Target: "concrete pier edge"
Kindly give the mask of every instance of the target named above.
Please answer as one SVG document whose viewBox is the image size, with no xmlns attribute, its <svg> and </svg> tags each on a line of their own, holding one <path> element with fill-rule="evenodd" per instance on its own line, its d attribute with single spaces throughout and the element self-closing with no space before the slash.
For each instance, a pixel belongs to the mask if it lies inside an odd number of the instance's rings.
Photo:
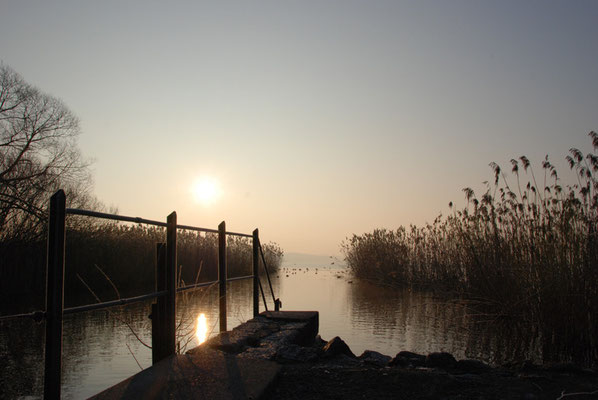
<svg viewBox="0 0 598 400">
<path fill-rule="evenodd" d="M 164 399 L 168 398 L 225 399 L 260 399 L 276 379 L 281 369 L 280 365 L 274 361 L 280 349 L 293 345 L 305 345 L 313 343 L 318 333 L 319 315 L 317 311 L 267 311 L 229 331 L 220 333 L 203 344 L 189 351 L 185 354 L 173 355 L 90 398 L 93 399 Z"/>
</svg>

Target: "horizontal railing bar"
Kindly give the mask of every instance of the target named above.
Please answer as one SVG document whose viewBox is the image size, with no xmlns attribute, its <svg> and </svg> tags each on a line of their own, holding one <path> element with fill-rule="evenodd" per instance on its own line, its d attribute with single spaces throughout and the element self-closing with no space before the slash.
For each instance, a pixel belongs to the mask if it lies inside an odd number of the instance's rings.
<svg viewBox="0 0 598 400">
<path fill-rule="evenodd" d="M 132 303 L 154 298 L 167 294 L 167 291 L 161 291 L 139 296 L 93 304 L 68 308 L 64 309 L 64 315 L 94 310 L 116 306 L 130 304 Z M 189 290 L 212 285 L 219 281 L 212 281 L 210 282 L 205 282 L 177 288 L 177 292 L 181 292 Z M 227 281 L 232 281 L 253 278 L 253 274 L 248 276 L 245 276 L 232 278 L 228 278 Z M 33 319 L 35 313 L 29 313 L 16 316 L 10 316 L 11 318 L 28 317 L 32 317 Z"/>
<path fill-rule="evenodd" d="M 181 292 L 197 288 L 213 285 L 219 282 L 217 281 L 209 281 L 211 282 L 206 282 L 188 285 L 181 287 L 177 288 L 177 292 Z"/>
<path fill-rule="evenodd" d="M 255 277 L 252 275 L 249 275 L 245 276 L 231 278 L 228 278 L 227 281 L 234 281 L 238 280 L 249 279 Z"/>
<path fill-rule="evenodd" d="M 32 311 L 34 312 L 26 313 L 0 316 L 0 322 L 10 320 L 24 318 L 31 318 L 37 321 L 41 321 L 42 319 L 46 317 L 46 312 L 42 311 Z"/>
<path fill-rule="evenodd" d="M 246 234 L 242 233 L 232 232 L 227 231 L 224 233 L 228 234 L 226 235 L 237 236 L 249 238 L 253 238 L 254 237 L 250 234 Z"/>
<path fill-rule="evenodd" d="M 217 233 L 220 232 L 216 229 L 204 228 L 185 225 L 177 225 L 177 229 L 196 231 L 212 233 Z M 228 232 L 225 232 L 227 235 L 244 237 L 251 238 L 252 238 L 252 235 L 242 233 L 232 232 L 226 231 Z"/>
<path fill-rule="evenodd" d="M 94 310 L 116 306 L 124 305 L 142 301 L 162 296 L 167 294 L 167 291 L 162 291 L 158 292 L 154 292 L 149 294 L 128 298 L 93 304 L 68 308 L 65 308 L 63 312 L 65 315 Z"/>
<path fill-rule="evenodd" d="M 138 217 L 132 217 L 105 213 L 87 210 L 80 209 L 66 208 L 66 214 L 87 216 L 105 219 L 115 220 L 128 222 L 141 223 L 158 226 L 166 227 L 168 225 L 164 222 L 150 220 Z"/>
<path fill-rule="evenodd" d="M 166 222 L 157 221 L 136 217 L 132 217 L 86 210 L 81 209 L 67 208 L 66 211 L 67 214 L 94 217 L 104 219 L 116 220 L 120 221 L 151 225 L 163 227 L 167 226 Z M 218 233 L 217 229 L 204 228 L 186 225 L 177 225 L 177 229 L 189 230 L 194 231 L 210 233 Z M 250 238 L 253 236 L 248 234 L 233 232 L 226 232 L 227 235 L 238 236 Z"/>
<path fill-rule="evenodd" d="M 212 285 L 218 283 L 218 281 L 210 281 L 212 282 L 207 282 L 195 284 L 188 285 L 181 287 L 177 288 L 177 292 L 182 292 L 184 291 L 193 289 Z M 247 275 L 249 276 L 245 276 L 230 278 L 228 278 L 227 281 L 233 281 L 247 279 L 253 278 L 253 275 Z"/>
<path fill-rule="evenodd" d="M 191 226 L 183 225 L 178 225 L 177 223 L 177 229 L 189 230 L 194 231 L 204 232 L 211 233 L 218 233 L 218 230 L 216 229 L 204 228 Z"/>
<path fill-rule="evenodd" d="M 144 295 L 128 298 L 99 303 L 90 304 L 76 307 L 65 308 L 63 312 L 65 315 L 95 310 L 134 303 L 158 297 L 167 294 L 167 291 L 161 291 Z M 23 318 L 31 318 L 36 320 L 40 320 L 45 317 L 45 311 L 35 311 L 30 313 L 0 316 L 0 322 L 8 320 Z M 181 292 L 207 286 L 213 285 L 219 281 L 210 281 L 177 288 L 177 292 Z M 253 275 L 249 275 L 245 276 L 229 278 L 226 281 L 233 281 L 253 278 Z"/>
</svg>

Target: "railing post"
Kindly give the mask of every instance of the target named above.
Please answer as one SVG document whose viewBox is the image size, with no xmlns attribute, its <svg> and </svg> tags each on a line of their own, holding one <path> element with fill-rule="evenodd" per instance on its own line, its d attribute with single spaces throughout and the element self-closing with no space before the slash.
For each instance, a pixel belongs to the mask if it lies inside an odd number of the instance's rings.
<svg viewBox="0 0 598 400">
<path fill-rule="evenodd" d="M 165 348 L 165 327 L 166 299 L 164 296 L 160 296 L 152 306 L 152 365 L 156 363 L 168 356 L 168 352 Z M 166 290 L 166 243 L 156 243 L 156 283 L 155 288 L 157 292 Z"/>
<path fill-rule="evenodd" d="M 224 221 L 219 224 L 218 229 L 219 257 L 218 269 L 219 273 L 219 309 L 220 331 L 221 332 L 227 331 L 227 307 L 226 296 L 227 274 L 226 242 L 226 225 Z"/>
<path fill-rule="evenodd" d="M 61 361 L 62 339 L 62 325 L 64 302 L 64 285 L 65 232 L 66 198 L 64 191 L 59 190 L 50 198 L 47 256 L 46 287 L 46 333 L 45 356 L 44 395 L 44 399 L 60 399 L 61 387 Z"/>
<path fill-rule="evenodd" d="M 253 316 L 255 317 L 259 315 L 259 286 L 258 288 L 259 280 L 259 230 L 256 228 L 253 232 Z"/>
<path fill-rule="evenodd" d="M 176 297 L 177 245 L 177 217 L 176 212 L 172 212 L 167 218 L 167 232 L 166 255 L 166 289 L 168 292 L 165 297 L 166 303 L 165 322 L 164 320 L 165 337 L 164 339 L 166 356 L 174 355 L 176 351 Z"/>
</svg>

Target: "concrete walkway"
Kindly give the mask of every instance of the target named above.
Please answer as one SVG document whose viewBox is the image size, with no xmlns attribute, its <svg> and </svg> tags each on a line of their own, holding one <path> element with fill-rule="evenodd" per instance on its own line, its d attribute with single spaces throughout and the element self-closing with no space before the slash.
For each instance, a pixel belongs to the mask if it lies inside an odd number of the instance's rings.
<svg viewBox="0 0 598 400">
<path fill-rule="evenodd" d="M 174 355 L 92 397 L 92 399 L 223 399 L 259 399 L 276 379 L 280 371 L 280 366 L 274 360 L 278 351 L 291 345 L 305 344 L 313 341 L 318 331 L 318 312 L 266 312 L 230 331 L 222 333 L 183 355 Z"/>
</svg>

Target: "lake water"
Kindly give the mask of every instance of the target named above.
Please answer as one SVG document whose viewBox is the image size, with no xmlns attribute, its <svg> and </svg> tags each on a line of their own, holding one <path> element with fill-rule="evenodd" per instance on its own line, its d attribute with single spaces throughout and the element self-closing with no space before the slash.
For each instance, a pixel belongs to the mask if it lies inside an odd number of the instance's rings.
<svg viewBox="0 0 598 400">
<path fill-rule="evenodd" d="M 514 359 L 535 359 L 540 354 L 533 341 L 514 339 L 514 332 L 504 332 L 504 327 L 468 314 L 463 304 L 436 297 L 431 294 L 384 288 L 353 279 L 342 268 L 312 264 L 306 268 L 306 264 L 288 263 L 273 280 L 276 295 L 282 300 L 283 310 L 316 310 L 320 312 L 320 334 L 326 341 L 337 335 L 346 341 L 357 356 L 367 349 L 394 356 L 398 351 L 407 350 L 425 354 L 434 351 L 449 351 L 459 358 L 476 358 L 492 363 L 500 363 Z M 93 395 L 151 365 L 151 351 L 140 342 L 151 344 L 151 323 L 148 318 L 151 302 L 67 316 L 64 321 L 63 366 L 63 399 L 79 399 Z M 0 398 L 40 398 L 43 391 L 43 343 L 45 339 L 44 325 L 27 320 L 0 323 Z M 210 336 L 218 332 L 218 309 L 217 286 L 178 298 L 179 321 L 181 321 L 179 340 L 183 348 L 191 348 L 199 344 L 196 330 L 198 316 L 202 313 L 203 328 Z M 252 317 L 251 280 L 230 282 L 228 289 L 228 324 L 229 330 Z"/>
</svg>

